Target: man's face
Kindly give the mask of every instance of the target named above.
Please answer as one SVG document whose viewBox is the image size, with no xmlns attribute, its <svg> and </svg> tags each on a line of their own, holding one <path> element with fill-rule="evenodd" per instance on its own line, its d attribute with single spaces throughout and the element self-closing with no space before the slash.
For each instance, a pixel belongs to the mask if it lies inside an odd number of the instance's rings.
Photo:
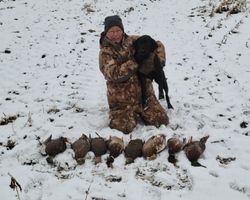
<svg viewBox="0 0 250 200">
<path fill-rule="evenodd" d="M 107 30 L 106 37 L 113 42 L 118 43 L 120 43 L 122 40 L 123 36 L 123 32 L 121 28 L 117 26 L 115 26 L 111 27 L 108 31 Z"/>
</svg>

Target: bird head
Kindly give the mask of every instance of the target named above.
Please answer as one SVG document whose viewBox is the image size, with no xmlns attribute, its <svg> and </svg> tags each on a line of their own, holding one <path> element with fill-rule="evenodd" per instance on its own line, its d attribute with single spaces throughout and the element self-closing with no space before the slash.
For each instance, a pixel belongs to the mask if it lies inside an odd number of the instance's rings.
<svg viewBox="0 0 250 200">
<path fill-rule="evenodd" d="M 207 135 L 206 135 L 200 139 L 200 143 L 201 143 L 205 144 L 207 140 L 209 137 L 208 133 Z"/>
</svg>

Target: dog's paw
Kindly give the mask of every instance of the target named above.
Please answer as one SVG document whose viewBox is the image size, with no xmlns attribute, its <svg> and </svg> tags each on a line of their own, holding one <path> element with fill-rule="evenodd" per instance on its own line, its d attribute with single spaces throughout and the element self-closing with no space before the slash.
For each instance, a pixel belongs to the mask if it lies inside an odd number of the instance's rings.
<svg viewBox="0 0 250 200">
<path fill-rule="evenodd" d="M 164 99 L 164 94 L 163 93 L 159 93 L 158 99 L 159 98 L 160 99 Z"/>
<path fill-rule="evenodd" d="M 169 103 L 168 105 L 168 109 L 174 109 L 172 105 Z"/>
</svg>

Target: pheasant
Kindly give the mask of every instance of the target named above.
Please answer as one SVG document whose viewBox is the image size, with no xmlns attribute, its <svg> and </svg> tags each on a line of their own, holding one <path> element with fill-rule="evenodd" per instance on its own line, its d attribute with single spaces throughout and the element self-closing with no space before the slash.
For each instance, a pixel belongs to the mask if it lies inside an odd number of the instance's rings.
<svg viewBox="0 0 250 200">
<path fill-rule="evenodd" d="M 101 162 L 101 156 L 105 154 L 107 152 L 107 148 L 106 144 L 105 139 L 101 137 L 96 137 L 98 138 L 91 138 L 91 151 L 94 153 L 95 157 L 95 164 L 97 164 Z"/>
<path fill-rule="evenodd" d="M 50 135 L 50 137 L 44 142 L 45 146 L 45 151 L 47 156 L 48 155 L 47 159 L 46 159 L 48 163 L 52 164 L 53 163 L 53 159 L 56 155 L 65 151 L 67 147 L 66 144 L 67 141 L 68 143 L 68 139 L 64 137 L 60 137 L 56 139 L 52 139 L 52 135 Z"/>
<path fill-rule="evenodd" d="M 107 147 L 110 153 L 109 152 L 109 157 L 107 159 L 107 163 L 106 161 L 107 166 L 113 168 L 113 165 L 112 165 L 114 161 L 114 159 L 120 155 L 124 149 L 124 143 L 123 139 L 120 138 L 115 136 L 113 136 L 106 142 L 107 146 Z"/>
<path fill-rule="evenodd" d="M 127 146 L 126 146 L 124 151 L 125 153 L 126 160 L 126 164 L 129 164 L 134 162 L 134 161 L 137 157 L 141 157 L 142 155 L 143 141 L 140 139 L 136 139 L 134 140 L 130 140 L 130 141 Z"/>
<path fill-rule="evenodd" d="M 203 153 L 206 147 L 205 143 L 209 137 L 209 135 L 207 135 L 203 137 L 198 141 L 192 141 L 192 136 L 187 143 L 183 148 L 184 151 L 188 159 L 191 163 L 192 166 L 199 166 L 206 167 L 202 165 L 198 162 L 198 160 Z"/>
<path fill-rule="evenodd" d="M 73 150 L 75 154 L 75 158 L 78 164 L 80 165 L 85 163 L 85 157 L 88 152 L 90 149 L 90 141 L 88 137 L 84 134 L 82 134 L 82 136 L 71 145 L 71 147 Z"/>
<path fill-rule="evenodd" d="M 153 136 L 146 141 L 143 146 L 142 150 L 143 156 L 150 160 L 154 160 L 156 158 L 157 154 L 164 150 L 166 147 L 166 136 L 162 134 L 158 134 L 160 135 Z"/>
<path fill-rule="evenodd" d="M 168 160 L 169 162 L 174 164 L 175 165 L 177 161 L 176 157 L 175 159 L 175 154 L 180 152 L 182 149 L 185 143 L 185 139 L 184 138 L 182 142 L 180 139 L 172 137 L 173 138 L 168 139 L 167 142 L 167 146 L 169 155 Z"/>
</svg>

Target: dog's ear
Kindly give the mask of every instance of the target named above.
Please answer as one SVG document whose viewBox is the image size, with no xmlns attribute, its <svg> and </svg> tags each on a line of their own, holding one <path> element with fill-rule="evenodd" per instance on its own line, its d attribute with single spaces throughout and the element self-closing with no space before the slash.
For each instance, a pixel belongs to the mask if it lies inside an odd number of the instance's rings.
<svg viewBox="0 0 250 200">
<path fill-rule="evenodd" d="M 157 49 L 158 47 L 157 43 L 152 37 L 151 39 L 151 43 L 153 51 Z"/>
<path fill-rule="evenodd" d="M 134 42 L 133 40 L 133 48 L 136 49 L 138 41 L 137 43 L 137 38 Z"/>
</svg>

